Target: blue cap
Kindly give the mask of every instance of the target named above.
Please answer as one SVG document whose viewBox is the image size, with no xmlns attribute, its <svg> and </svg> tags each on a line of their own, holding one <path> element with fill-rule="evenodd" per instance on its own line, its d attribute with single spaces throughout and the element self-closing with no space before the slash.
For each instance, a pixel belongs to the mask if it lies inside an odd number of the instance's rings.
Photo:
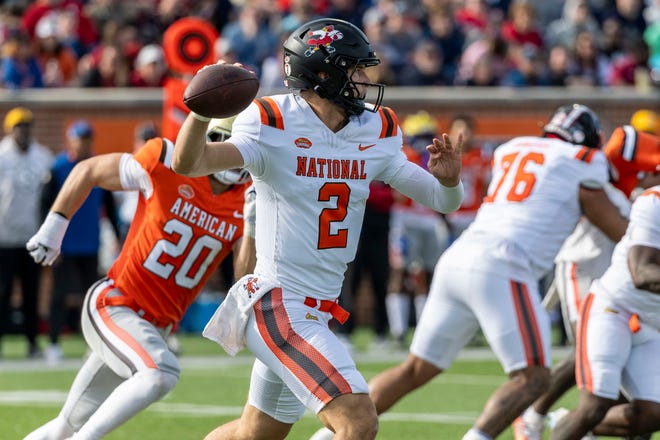
<svg viewBox="0 0 660 440">
<path fill-rule="evenodd" d="M 72 124 L 69 128 L 67 133 L 69 138 L 89 138 L 93 137 L 94 133 L 93 129 L 91 125 L 88 121 L 84 120 L 78 120 Z"/>
</svg>

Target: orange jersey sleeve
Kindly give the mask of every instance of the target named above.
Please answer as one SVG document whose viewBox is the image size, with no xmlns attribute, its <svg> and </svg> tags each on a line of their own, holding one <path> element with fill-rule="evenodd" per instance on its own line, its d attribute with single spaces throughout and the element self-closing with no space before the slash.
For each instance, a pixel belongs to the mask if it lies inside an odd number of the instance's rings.
<svg viewBox="0 0 660 440">
<path fill-rule="evenodd" d="M 660 137 L 637 131 L 631 126 L 623 126 L 615 129 L 603 150 L 613 168 L 614 186 L 624 192 L 628 197 L 637 184 L 639 172 L 655 172 L 660 164 Z"/>
<path fill-rule="evenodd" d="M 463 213 L 465 212 L 476 213 L 481 204 L 486 193 L 490 178 L 492 159 L 484 154 L 481 148 L 474 148 L 467 151 L 463 152 L 462 157 L 461 179 L 464 186 L 464 199 L 461 205 L 457 211 Z"/>
<path fill-rule="evenodd" d="M 166 322 L 178 322 L 200 291 L 212 273 L 231 251 L 233 244 L 243 235 L 243 223 L 242 212 L 246 185 L 236 185 L 221 194 L 213 195 L 209 177 L 190 178 L 177 174 L 164 164 L 167 154 L 165 143 L 159 140 L 151 140 L 133 156 L 148 174 L 153 190 L 149 193 L 141 192 L 136 213 L 122 251 L 107 274 L 123 294 L 134 299 L 140 307 L 156 319 Z"/>
</svg>

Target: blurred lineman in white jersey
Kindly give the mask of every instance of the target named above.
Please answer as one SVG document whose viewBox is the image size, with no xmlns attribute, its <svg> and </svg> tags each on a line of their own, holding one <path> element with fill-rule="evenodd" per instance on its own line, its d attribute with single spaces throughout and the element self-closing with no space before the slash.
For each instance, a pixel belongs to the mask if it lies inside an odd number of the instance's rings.
<svg viewBox="0 0 660 440">
<path fill-rule="evenodd" d="M 538 281 L 553 267 L 553 260 L 565 238 L 570 234 L 583 214 L 613 240 L 618 240 L 625 231 L 626 221 L 610 201 L 603 189 L 608 180 L 608 164 L 601 150 L 602 136 L 598 117 L 587 106 L 575 104 L 560 107 L 545 126 L 543 137 L 518 137 L 498 147 L 494 154 L 493 177 L 486 197 L 474 221 L 441 257 L 436 267 L 428 301 L 414 335 L 408 358 L 402 364 L 377 375 L 370 383 L 371 395 L 380 414 L 385 411 L 406 394 L 423 385 L 449 367 L 459 352 L 480 328 L 510 379 L 493 393 L 473 426 L 464 436 L 463 440 L 485 440 L 497 437 L 533 401 L 547 389 L 550 376 L 550 325 L 548 315 L 541 305 Z"/>
<path fill-rule="evenodd" d="M 580 306 L 589 291 L 592 282 L 603 275 L 610 263 L 615 244 L 586 219 L 582 218 L 571 235 L 565 241 L 555 260 L 555 275 L 553 284 L 543 302 L 549 310 L 556 299 L 560 301 L 562 314 L 569 341 L 574 344 Z M 658 181 L 654 173 L 660 161 L 660 138 L 655 135 L 658 127 L 653 113 L 647 110 L 640 110 L 631 117 L 630 125 L 624 125 L 616 128 L 604 148 L 604 152 L 611 165 L 611 183 L 604 187 L 609 197 L 625 217 L 629 216 L 631 201 L 634 193 L 654 185 Z M 569 355 L 553 368 L 550 387 L 513 424 L 515 440 L 541 440 L 546 423 L 546 415 L 563 394 L 576 384 L 575 371 L 575 352 L 571 351 Z M 551 416 L 549 423 L 554 423 Z"/>
<path fill-rule="evenodd" d="M 578 440 L 591 431 L 594 435 L 628 436 L 652 433 L 660 429 L 660 325 L 660 184 L 643 192 L 633 203 L 628 228 L 624 237 L 615 248 L 610 266 L 601 278 L 593 282 L 581 308 L 577 334 L 577 360 L 576 377 L 580 395 L 578 408 L 561 419 L 551 434 L 551 440 Z M 630 403 L 618 403 L 620 386 Z M 660 174 L 656 174 L 656 180 L 660 182 Z"/>
</svg>

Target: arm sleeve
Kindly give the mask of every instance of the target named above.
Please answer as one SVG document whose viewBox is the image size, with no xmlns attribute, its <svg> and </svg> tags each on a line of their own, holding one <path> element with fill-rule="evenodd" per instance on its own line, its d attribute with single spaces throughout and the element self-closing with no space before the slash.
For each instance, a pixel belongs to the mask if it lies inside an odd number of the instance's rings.
<svg viewBox="0 0 660 440">
<path fill-rule="evenodd" d="M 430 208 L 442 213 L 446 213 L 454 211 L 460 207 L 464 196 L 464 189 L 462 181 L 454 187 L 446 187 L 439 182 L 434 176 L 419 166 L 407 160 L 402 152 L 397 160 L 398 170 L 387 182 L 395 189 L 404 195 Z"/>
<path fill-rule="evenodd" d="M 657 221 L 660 216 L 660 194 L 656 195 L 651 192 L 648 192 L 639 197 L 632 206 L 630 224 L 629 223 L 631 245 L 638 245 L 656 248 L 660 248 L 660 222 Z"/>
<path fill-rule="evenodd" d="M 106 216 L 110 222 L 116 237 L 119 239 L 120 235 L 121 235 L 117 208 L 113 193 L 113 191 L 103 190 L 103 203 L 105 211 Z"/>
<path fill-rule="evenodd" d="M 121 156 L 119 169 L 120 173 L 120 179 L 122 188 L 127 191 L 141 191 L 145 198 L 149 198 L 153 192 L 153 187 L 149 173 L 142 167 L 141 163 L 136 160 L 132 155 L 126 153 Z"/>
<path fill-rule="evenodd" d="M 40 204 L 40 211 L 42 222 L 44 221 L 48 213 L 56 198 L 58 192 L 57 183 L 54 175 L 51 170 L 49 178 L 42 188 Z"/>
<path fill-rule="evenodd" d="M 232 127 L 232 136 L 226 141 L 235 145 L 243 157 L 244 167 L 254 176 L 261 177 L 265 174 L 267 169 L 264 157 L 263 139 L 260 138 L 262 127 L 259 111 L 256 104 L 252 103 L 249 107 L 237 116 Z"/>
</svg>

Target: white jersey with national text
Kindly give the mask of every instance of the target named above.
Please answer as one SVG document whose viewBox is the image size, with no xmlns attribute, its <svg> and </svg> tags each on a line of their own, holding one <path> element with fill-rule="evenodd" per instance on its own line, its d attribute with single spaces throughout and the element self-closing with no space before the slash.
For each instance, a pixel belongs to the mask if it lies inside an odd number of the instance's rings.
<svg viewBox="0 0 660 440">
<path fill-rule="evenodd" d="M 512 274 L 531 274 L 538 280 L 552 268 L 553 261 L 563 242 L 574 229 L 581 215 L 579 200 L 580 186 L 602 188 L 608 180 L 607 160 L 601 151 L 568 143 L 555 138 L 531 137 L 518 137 L 498 147 L 494 153 L 493 177 L 486 196 L 474 221 L 455 243 L 465 250 L 480 249 L 474 255 L 482 255 L 482 259 L 472 262 L 473 266 L 488 268 L 490 259 L 506 262 Z"/>
<path fill-rule="evenodd" d="M 296 95 L 288 94 L 256 99 L 234 122 L 232 136 L 228 141 L 236 146 L 243 156 L 245 167 L 252 175 L 257 195 L 256 241 L 257 253 L 256 274 L 265 274 L 276 279 L 292 293 L 324 299 L 338 298 L 347 264 L 355 257 L 370 182 L 375 179 L 387 183 L 404 194 L 436 209 L 443 209 L 440 184 L 433 176 L 408 160 L 402 151 L 401 131 L 393 111 L 382 106 L 376 113 L 365 111 L 361 115 L 351 117 L 347 125 L 337 132 L 330 130 L 317 116 L 305 100 Z"/>
<path fill-rule="evenodd" d="M 649 323 L 660 330 L 660 295 L 636 288 L 632 280 L 628 263 L 628 252 L 631 247 L 637 245 L 660 249 L 660 185 L 647 190 L 638 197 L 633 204 L 630 215 L 630 222 L 624 236 L 615 248 L 610 266 L 600 279 L 595 281 L 591 290 L 598 295 L 604 295 L 623 308 L 638 315 L 641 321 Z"/>
</svg>

